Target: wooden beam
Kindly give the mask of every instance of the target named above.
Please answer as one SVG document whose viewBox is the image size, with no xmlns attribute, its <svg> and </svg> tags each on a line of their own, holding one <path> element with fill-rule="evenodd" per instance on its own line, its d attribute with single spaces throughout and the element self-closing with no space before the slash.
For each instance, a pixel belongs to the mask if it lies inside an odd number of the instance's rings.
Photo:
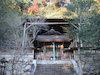
<svg viewBox="0 0 100 75">
<path fill-rule="evenodd" d="M 24 25 L 23 36 L 22 46 L 23 50 L 25 45 L 25 41 L 26 29 L 26 24 Z"/>
<path fill-rule="evenodd" d="M 60 25 L 65 24 L 70 24 L 67 22 L 47 22 L 43 23 L 31 22 L 26 22 L 26 24 L 36 24 L 34 25 L 38 24 L 42 25 L 41 24 L 49 25 L 50 24 L 51 25 L 62 24 Z"/>
</svg>

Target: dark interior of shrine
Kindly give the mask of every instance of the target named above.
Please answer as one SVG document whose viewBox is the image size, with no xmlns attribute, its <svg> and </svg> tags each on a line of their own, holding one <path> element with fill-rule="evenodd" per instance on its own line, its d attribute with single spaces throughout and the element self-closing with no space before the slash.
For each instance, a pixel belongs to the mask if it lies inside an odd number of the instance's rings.
<svg viewBox="0 0 100 75">
<path fill-rule="evenodd" d="M 69 23 L 67 22 L 72 21 L 72 19 L 46 19 L 45 22 L 51 23 L 53 23 L 48 25 L 49 27 L 49 31 L 50 29 L 54 29 L 54 30 L 59 32 L 63 34 L 66 33 L 63 29 L 62 26 L 65 26 L 67 24 L 52 24 L 55 23 L 66 23 L 64 22 Z M 47 32 L 43 30 L 37 34 L 41 35 L 43 33 Z M 67 25 L 69 25 L 68 23 Z"/>
</svg>

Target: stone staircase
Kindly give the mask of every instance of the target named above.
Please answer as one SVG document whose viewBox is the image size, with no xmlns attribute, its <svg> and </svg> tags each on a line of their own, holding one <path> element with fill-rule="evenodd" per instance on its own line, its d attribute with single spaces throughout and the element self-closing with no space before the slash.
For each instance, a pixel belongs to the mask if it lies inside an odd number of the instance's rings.
<svg viewBox="0 0 100 75">
<path fill-rule="evenodd" d="M 34 75 L 76 75 L 74 70 L 73 69 L 72 65 L 68 66 L 70 63 L 68 64 L 69 63 L 65 64 L 60 64 L 62 63 L 58 64 L 37 64 L 37 67 L 35 72 Z"/>
</svg>

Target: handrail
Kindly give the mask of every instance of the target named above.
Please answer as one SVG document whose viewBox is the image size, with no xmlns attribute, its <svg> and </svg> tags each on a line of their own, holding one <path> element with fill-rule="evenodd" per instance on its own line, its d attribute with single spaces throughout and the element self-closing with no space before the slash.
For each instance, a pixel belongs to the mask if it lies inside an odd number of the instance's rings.
<svg viewBox="0 0 100 75">
<path fill-rule="evenodd" d="M 31 67 L 31 71 L 30 75 L 34 75 L 34 74 L 36 70 L 37 64 L 36 60 L 33 60 L 33 63 Z"/>
<path fill-rule="evenodd" d="M 77 64 L 75 60 L 73 58 L 71 61 L 73 65 L 77 75 L 82 75 L 82 71 L 81 73 L 80 69 Z"/>
</svg>

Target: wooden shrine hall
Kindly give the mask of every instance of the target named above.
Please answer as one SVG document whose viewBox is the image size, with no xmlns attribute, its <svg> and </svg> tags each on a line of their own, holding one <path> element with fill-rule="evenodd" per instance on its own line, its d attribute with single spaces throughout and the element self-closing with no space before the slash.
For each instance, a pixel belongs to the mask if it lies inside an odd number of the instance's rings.
<svg viewBox="0 0 100 75">
<path fill-rule="evenodd" d="M 30 26 L 27 25 L 33 24 L 41 24 L 48 25 L 49 29 L 48 31 L 44 31 L 40 33 L 38 33 L 38 34 L 35 41 L 34 42 L 34 48 L 35 46 L 34 53 L 34 57 L 35 59 L 44 60 L 63 60 L 68 59 L 70 58 L 72 53 L 70 52 L 64 52 L 66 48 L 67 49 L 68 48 L 72 41 L 72 39 L 68 36 L 63 34 L 65 33 L 62 28 L 61 26 L 66 25 L 68 25 L 68 20 L 69 20 L 71 19 L 66 20 L 60 19 L 45 19 L 47 20 L 43 23 L 40 23 L 28 22 L 28 20 L 24 26 L 24 29 L 26 24 L 27 26 L 26 29 L 30 27 Z M 23 42 L 25 41 L 24 39 Z M 24 44 L 23 45 L 24 47 Z"/>
<path fill-rule="evenodd" d="M 40 56 L 41 54 L 39 55 L 40 57 L 41 59 L 45 58 L 46 59 L 53 59 L 53 60 L 57 59 L 61 59 L 61 55 L 65 54 L 64 53 L 64 48 L 68 48 L 70 44 L 72 41 L 72 39 L 71 39 L 67 36 L 64 35 L 59 32 L 54 30 L 55 29 L 51 29 L 45 33 L 41 34 L 43 35 L 38 35 L 36 41 L 37 39 L 37 43 L 39 44 L 37 44 L 40 48 L 41 52 L 42 50 L 44 55 L 43 56 Z M 42 57 L 44 58 L 42 58 L 41 57 Z"/>
</svg>

